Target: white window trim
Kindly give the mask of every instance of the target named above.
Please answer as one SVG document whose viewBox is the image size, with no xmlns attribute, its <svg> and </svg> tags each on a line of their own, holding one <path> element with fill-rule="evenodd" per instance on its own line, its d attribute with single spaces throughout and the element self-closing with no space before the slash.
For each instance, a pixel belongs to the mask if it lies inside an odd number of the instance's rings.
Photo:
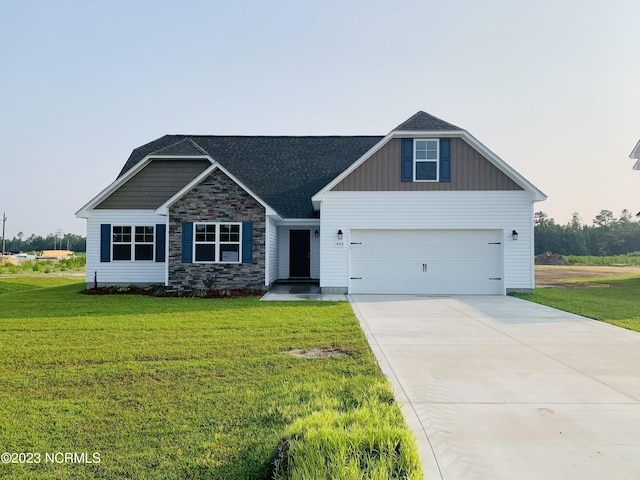
<svg viewBox="0 0 640 480">
<path fill-rule="evenodd" d="M 413 138 L 413 182 L 424 182 L 437 183 L 439 182 L 440 166 L 440 143 L 439 138 Z M 435 141 L 437 148 L 437 155 L 435 160 L 417 159 L 416 156 L 417 151 L 416 144 L 419 141 Z M 426 179 L 416 179 L 417 171 L 417 163 L 428 163 L 427 162 L 436 163 L 436 178 L 432 180 Z"/>
<path fill-rule="evenodd" d="M 193 222 L 193 236 L 192 255 L 193 263 L 208 264 L 242 264 L 242 222 Z M 215 242 L 198 242 L 196 239 L 196 225 L 216 225 Z M 224 262 L 219 259 L 219 249 L 220 245 L 235 245 L 238 244 L 238 261 L 230 262 Z M 239 228 L 239 242 L 224 242 L 220 240 L 221 230 L 220 225 L 237 225 Z M 214 261 L 198 261 L 196 258 L 196 245 L 214 245 Z"/>
<path fill-rule="evenodd" d="M 154 262 L 156 257 L 156 227 L 153 225 L 144 225 L 114 224 L 111 226 L 110 259 L 113 262 Z M 135 242 L 135 231 L 136 227 L 149 227 L 153 229 L 153 238 L 152 242 Z M 115 227 L 131 227 L 131 242 L 115 242 L 113 239 Z M 153 248 L 151 259 L 147 260 L 135 260 L 135 249 L 136 245 L 152 245 L 152 250 Z M 114 259 L 114 245 L 131 245 L 130 259 L 126 260 Z"/>
</svg>

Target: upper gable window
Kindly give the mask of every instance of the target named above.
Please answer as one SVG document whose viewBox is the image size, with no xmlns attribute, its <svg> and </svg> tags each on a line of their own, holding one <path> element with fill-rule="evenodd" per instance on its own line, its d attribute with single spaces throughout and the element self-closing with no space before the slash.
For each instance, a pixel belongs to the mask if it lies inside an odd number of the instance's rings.
<svg viewBox="0 0 640 480">
<path fill-rule="evenodd" d="M 414 181 L 438 181 L 439 177 L 439 143 L 438 139 L 414 139 Z"/>
</svg>

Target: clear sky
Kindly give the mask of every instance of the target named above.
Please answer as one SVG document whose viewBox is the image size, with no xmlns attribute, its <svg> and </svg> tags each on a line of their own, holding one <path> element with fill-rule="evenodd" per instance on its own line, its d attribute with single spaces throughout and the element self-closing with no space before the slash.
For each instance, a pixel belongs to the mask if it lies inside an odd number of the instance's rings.
<svg viewBox="0 0 640 480">
<path fill-rule="evenodd" d="M 633 171 L 629 155 L 640 136 L 640 1 L 544 0 L 529 3 L 510 0 L 412 1 L 341 0 L 303 1 L 159 1 L 34 1 L 0 0 L 0 212 L 7 211 L 7 238 L 22 233 L 44 235 L 58 231 L 85 234 L 85 223 L 73 214 L 114 180 L 133 149 L 165 134 L 260 135 L 383 135 L 421 109 L 467 130 L 550 197 L 535 207 L 564 224 L 574 211 L 588 224 L 601 209 L 611 209 L 617 217 L 623 208 L 640 211 L 640 172 Z"/>
</svg>

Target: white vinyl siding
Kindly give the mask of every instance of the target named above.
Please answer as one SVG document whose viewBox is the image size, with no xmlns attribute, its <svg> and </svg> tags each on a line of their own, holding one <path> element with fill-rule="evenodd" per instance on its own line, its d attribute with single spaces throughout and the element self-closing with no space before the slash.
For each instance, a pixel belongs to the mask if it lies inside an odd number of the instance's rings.
<svg viewBox="0 0 640 480">
<path fill-rule="evenodd" d="M 165 283 L 165 276 L 166 262 L 144 261 L 120 261 L 100 262 L 100 250 L 101 224 L 109 224 L 113 226 L 132 225 L 153 226 L 166 223 L 166 217 L 154 214 L 153 211 L 143 210 L 112 210 L 101 209 L 92 211 L 87 221 L 87 255 L 86 278 L 87 284 L 92 285 L 96 273 L 99 284 L 136 284 Z"/>
<path fill-rule="evenodd" d="M 344 192 L 332 191 L 325 194 L 322 201 L 321 232 L 322 263 L 321 268 L 321 287 L 347 289 L 349 284 L 349 257 L 350 241 L 349 232 L 353 229 L 467 229 L 502 230 L 504 238 L 504 290 L 532 289 L 534 285 L 533 260 L 533 206 L 531 194 L 524 191 L 467 191 L 445 192 Z M 344 247 L 336 246 L 336 234 L 339 229 L 344 232 Z M 511 232 L 515 229 L 519 234 L 518 240 L 512 241 Z"/>
<path fill-rule="evenodd" d="M 267 254 L 267 285 L 270 285 L 279 279 L 279 229 L 275 218 L 269 216 L 267 226 L 267 232 L 266 236 L 267 246 L 266 250 Z"/>
</svg>

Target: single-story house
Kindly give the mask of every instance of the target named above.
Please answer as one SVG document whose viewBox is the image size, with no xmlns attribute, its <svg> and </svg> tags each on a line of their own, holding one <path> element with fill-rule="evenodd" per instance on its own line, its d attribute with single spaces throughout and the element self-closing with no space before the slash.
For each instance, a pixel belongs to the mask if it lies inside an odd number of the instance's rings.
<svg viewBox="0 0 640 480">
<path fill-rule="evenodd" d="M 216 288 L 269 287 L 279 280 L 316 279 L 324 293 L 454 294 L 505 294 L 512 291 L 531 291 L 534 286 L 534 202 L 545 200 L 544 194 L 467 131 L 420 110 L 385 136 L 227 136 L 167 135 L 133 150 L 116 180 L 75 214 L 87 220 L 87 283 L 110 284 L 164 284 L 170 289 L 197 289 L 215 283 Z"/>
</svg>

